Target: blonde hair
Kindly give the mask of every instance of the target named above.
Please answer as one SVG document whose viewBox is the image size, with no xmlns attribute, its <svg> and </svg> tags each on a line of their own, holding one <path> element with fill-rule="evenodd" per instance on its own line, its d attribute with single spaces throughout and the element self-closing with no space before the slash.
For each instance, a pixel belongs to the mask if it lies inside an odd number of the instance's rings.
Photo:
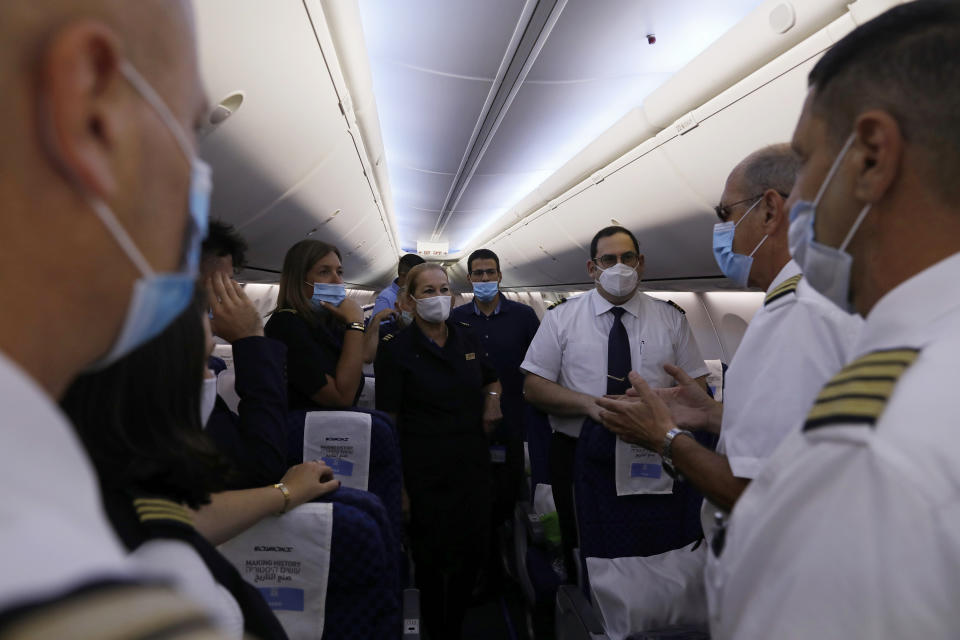
<svg viewBox="0 0 960 640">
<path fill-rule="evenodd" d="M 424 263 L 412 267 L 408 273 L 405 288 L 405 294 L 415 298 L 417 282 L 420 277 L 426 272 L 430 270 L 436 270 L 441 272 L 447 277 L 446 270 L 440 265 L 436 263 Z"/>
</svg>

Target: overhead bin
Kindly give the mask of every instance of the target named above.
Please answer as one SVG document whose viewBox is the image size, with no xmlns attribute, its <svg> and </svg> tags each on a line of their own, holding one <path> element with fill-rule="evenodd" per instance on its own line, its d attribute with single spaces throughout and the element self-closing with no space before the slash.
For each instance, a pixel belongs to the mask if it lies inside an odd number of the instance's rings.
<svg viewBox="0 0 960 640">
<path fill-rule="evenodd" d="M 248 280 L 276 280 L 287 248 L 307 236 L 335 244 L 344 255 L 344 270 L 348 281 L 375 286 L 387 281 L 397 266 L 398 242 L 373 165 L 352 108 L 352 103 L 319 2 L 262 2 L 258 0 L 205 0 L 195 3 L 202 75 L 213 102 L 241 90 L 245 98 L 241 107 L 219 126 L 211 129 L 201 143 L 201 154 L 214 166 L 214 188 L 210 215 L 235 225 L 250 243 L 249 264 L 267 271 L 249 271 L 243 275 Z"/>
<path fill-rule="evenodd" d="M 733 284 L 722 278 L 709 249 L 714 215 L 710 207 L 717 201 L 730 168 L 749 153 L 767 144 L 789 141 L 806 94 L 807 74 L 823 52 L 861 22 L 898 3 L 892 0 L 860 0 L 846 13 L 844 2 L 803 2 L 803 10 L 796 8 L 796 25 L 809 29 L 815 19 L 839 13 L 840 17 L 806 36 L 802 41 L 713 98 L 684 113 L 658 133 L 552 198 L 480 246 L 513 254 L 515 268 L 504 274 L 504 287 L 538 287 L 540 274 L 546 274 L 557 283 L 590 285 L 583 268 L 590 239 L 597 230 L 617 220 L 637 234 L 647 259 L 646 282 L 656 288 L 656 281 L 699 280 L 697 289 L 732 288 Z M 560 237 L 561 229 L 571 240 L 559 261 L 537 249 L 540 240 Z M 751 35 L 737 27 L 732 31 L 742 50 L 750 51 Z M 668 110 L 660 96 L 654 102 L 660 122 Z M 688 67 L 676 75 L 675 90 L 688 78 Z M 725 51 L 727 35 L 706 53 Z M 693 68 L 706 77 L 710 75 L 698 57 Z M 753 19 L 746 21 L 756 29 L 764 29 Z M 744 63 L 735 61 L 734 66 L 742 71 Z M 653 122 L 646 104 L 647 122 Z M 758 12 L 775 4 L 767 2 Z"/>
</svg>

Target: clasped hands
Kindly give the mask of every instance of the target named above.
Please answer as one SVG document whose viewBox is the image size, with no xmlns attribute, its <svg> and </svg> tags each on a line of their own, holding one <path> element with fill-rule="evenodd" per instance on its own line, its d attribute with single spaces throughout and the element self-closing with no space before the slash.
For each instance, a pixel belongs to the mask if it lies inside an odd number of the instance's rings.
<svg viewBox="0 0 960 640">
<path fill-rule="evenodd" d="M 699 383 L 678 367 L 667 364 L 663 369 L 679 383 L 673 387 L 652 389 L 638 373 L 630 371 L 629 380 L 632 386 L 625 395 L 600 398 L 595 401 L 599 409 L 596 416 L 605 427 L 626 442 L 639 445 L 658 454 L 661 450 L 666 434 L 672 429 L 678 427 L 699 430 L 717 430 L 719 426 L 720 405 L 709 396 Z"/>
</svg>

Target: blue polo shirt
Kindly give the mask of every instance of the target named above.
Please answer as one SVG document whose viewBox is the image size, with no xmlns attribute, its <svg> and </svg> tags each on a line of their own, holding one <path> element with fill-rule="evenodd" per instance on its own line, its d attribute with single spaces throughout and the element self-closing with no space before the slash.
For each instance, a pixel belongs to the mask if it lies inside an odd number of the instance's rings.
<svg viewBox="0 0 960 640">
<path fill-rule="evenodd" d="M 384 309 L 389 309 L 391 310 L 395 308 L 395 304 L 400 288 L 396 278 L 389 287 L 380 292 L 376 298 L 374 306 L 371 312 L 371 318 Z"/>
<path fill-rule="evenodd" d="M 496 370 L 503 388 L 502 409 L 506 420 L 522 421 L 523 405 L 522 395 L 524 375 L 520 370 L 525 354 L 539 326 L 539 321 L 533 309 L 527 305 L 509 300 L 500 293 L 498 306 L 490 316 L 485 316 L 473 301 L 452 310 L 450 319 L 469 324 L 482 348 L 486 358 Z"/>
</svg>

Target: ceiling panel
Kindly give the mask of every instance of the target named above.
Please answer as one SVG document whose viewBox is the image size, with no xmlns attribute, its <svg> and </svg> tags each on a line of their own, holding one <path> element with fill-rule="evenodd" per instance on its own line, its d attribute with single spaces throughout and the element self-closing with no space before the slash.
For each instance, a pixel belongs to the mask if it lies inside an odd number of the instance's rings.
<svg viewBox="0 0 960 640">
<path fill-rule="evenodd" d="M 762 0 L 603 0 L 569 0 L 499 127 L 441 235 L 453 251 L 472 248 L 469 243 L 501 213 L 522 198 L 657 87 L 759 4 Z M 411 248 L 416 239 L 429 239 L 446 195 L 442 180 L 417 175 L 409 168 L 455 173 L 465 152 L 487 94 L 523 7 L 523 2 L 456 0 L 416 0 L 399 4 L 386 0 L 360 0 L 392 185 L 396 198 L 398 227 L 405 246 Z M 646 34 L 656 32 L 657 44 L 648 45 Z"/>
</svg>

